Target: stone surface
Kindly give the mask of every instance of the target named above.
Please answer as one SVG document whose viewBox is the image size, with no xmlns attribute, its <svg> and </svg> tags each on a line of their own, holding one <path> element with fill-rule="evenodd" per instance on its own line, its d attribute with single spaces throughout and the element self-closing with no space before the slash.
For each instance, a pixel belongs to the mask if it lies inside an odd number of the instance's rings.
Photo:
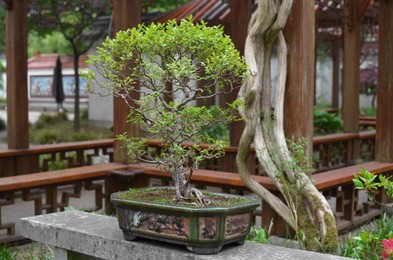
<svg viewBox="0 0 393 260">
<path fill-rule="evenodd" d="M 37 241 L 61 248 L 104 259 L 140 259 L 146 260 L 177 259 L 214 260 L 271 259 L 269 260 L 282 259 L 292 259 L 290 260 L 300 259 L 305 260 L 346 259 L 341 257 L 304 251 L 299 250 L 247 242 L 243 246 L 229 245 L 225 246 L 220 254 L 210 255 L 196 255 L 190 252 L 183 246 L 174 245 L 142 239 L 138 239 L 134 241 L 125 241 L 116 219 L 112 217 L 86 213 L 78 211 L 70 211 L 25 218 L 21 219 L 22 227 L 22 235 L 31 239 Z"/>
</svg>

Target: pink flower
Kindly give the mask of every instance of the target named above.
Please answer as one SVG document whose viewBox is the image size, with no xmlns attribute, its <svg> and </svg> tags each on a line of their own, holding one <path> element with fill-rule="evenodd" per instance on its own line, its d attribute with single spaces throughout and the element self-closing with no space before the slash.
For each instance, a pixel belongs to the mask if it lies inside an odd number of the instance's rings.
<svg viewBox="0 0 393 260">
<path fill-rule="evenodd" d="M 393 238 L 389 238 L 391 239 L 386 239 L 382 241 L 383 247 L 386 249 L 382 251 L 382 256 L 384 259 L 391 258 L 389 257 L 393 256 Z"/>
</svg>

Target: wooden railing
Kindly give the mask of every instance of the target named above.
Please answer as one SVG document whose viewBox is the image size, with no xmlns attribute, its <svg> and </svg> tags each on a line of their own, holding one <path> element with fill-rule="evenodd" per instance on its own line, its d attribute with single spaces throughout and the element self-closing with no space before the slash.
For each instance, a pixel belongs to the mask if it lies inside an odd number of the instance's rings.
<svg viewBox="0 0 393 260">
<path fill-rule="evenodd" d="M 78 167 L 98 163 L 104 163 L 113 162 L 113 139 L 48 145 L 34 146 L 28 149 L 18 150 L 6 150 L 0 151 L 0 177 L 8 176 L 66 168 Z M 317 172 L 321 172 L 351 165 L 351 160 L 350 147 L 355 140 L 360 140 L 361 148 L 361 158 L 365 161 L 370 161 L 374 159 L 375 141 L 375 130 L 360 132 L 359 134 L 353 133 L 346 133 L 329 135 L 314 137 L 313 144 L 314 155 L 313 159 Z M 227 147 L 225 150 L 225 156 L 218 159 L 213 159 L 205 162 L 201 168 L 211 170 L 230 172 L 237 172 L 235 160 L 237 152 L 237 147 Z M 255 149 L 251 146 L 248 165 L 251 174 L 259 175 L 263 174 L 256 159 Z M 160 147 L 158 142 L 150 141 L 149 145 L 158 149 Z"/>
<path fill-rule="evenodd" d="M 14 150 L 4 150 L 0 151 L 0 177 L 10 176 L 31 173 L 67 168 L 79 167 L 99 163 L 108 163 L 113 161 L 113 139 L 106 139 L 104 140 L 79 142 L 50 145 L 46 145 L 34 146 L 28 149 Z"/>
<path fill-rule="evenodd" d="M 81 188 L 96 190 L 96 204 L 99 205 L 104 193 L 102 181 L 111 182 L 106 187 L 113 187 L 114 181 L 126 185 L 138 183 L 138 178 L 133 179 L 133 175 L 125 174 L 116 175 L 108 180 L 103 176 L 107 176 L 98 165 L 92 173 L 86 165 L 96 164 L 94 160 L 100 160 L 99 164 L 113 161 L 113 140 L 95 141 L 39 146 L 24 150 L 14 150 L 0 151 L 0 172 L 2 177 L 25 174 L 35 174 L 50 171 L 52 182 L 43 187 L 46 204 L 42 202 L 41 194 L 32 193 L 23 185 L 17 189 L 0 191 L 0 215 L 1 207 L 14 203 L 14 191 L 22 191 L 22 199 L 26 201 L 33 200 L 35 204 L 35 214 L 41 214 L 45 208 L 47 212 L 56 211 L 56 207 L 65 207 L 68 203 L 68 197 L 81 197 Z M 370 131 L 357 134 L 338 134 L 314 138 L 314 150 L 319 153 L 319 169 L 330 169 L 329 171 L 313 175 L 320 190 L 329 198 L 334 198 L 336 205 L 336 216 L 340 223 L 340 229 L 345 229 L 353 226 L 353 224 L 378 214 L 370 205 L 356 206 L 352 207 L 351 199 L 358 203 L 358 191 L 353 188 L 351 177 L 354 172 L 352 168 L 348 168 L 349 161 L 348 148 L 354 140 L 360 140 L 362 147 L 362 157 L 372 160 L 374 147 L 375 131 Z M 213 186 L 227 192 L 243 193 L 247 189 L 241 181 L 238 174 L 227 174 L 236 172 L 235 158 L 237 151 L 237 147 L 228 147 L 223 158 L 208 161 L 202 166 L 206 170 L 205 174 L 195 175 L 193 179 L 197 178 L 195 184 L 199 187 Z M 255 151 L 252 147 L 250 151 L 249 168 L 254 177 L 274 192 L 276 192 L 267 177 L 261 176 L 255 157 Z M 58 188 L 65 184 L 73 184 L 70 191 L 63 192 L 61 200 L 57 203 Z M 78 167 L 70 171 L 65 170 L 57 171 L 50 168 L 59 163 L 63 163 L 65 168 Z M 277 217 L 265 203 L 264 210 L 265 217 Z M 0 216 L 0 229 L 6 229 L 9 234 L 13 233 L 12 226 L 2 225 Z M 160 143 L 151 141 L 149 146 L 156 147 L 156 152 L 160 152 Z M 166 183 L 171 180 L 163 176 L 153 176 Z M 340 172 L 346 172 L 346 179 L 338 181 Z M 139 184 L 145 185 L 148 178 L 139 179 Z M 378 172 L 390 173 L 392 168 L 379 170 Z M 78 176 L 77 180 L 69 180 L 69 174 Z M 92 180 L 101 180 L 101 183 L 92 183 Z M 61 174 L 68 178 L 60 180 Z M 279 234 L 284 230 L 274 230 Z M 342 169 L 331 170 L 340 167 L 347 167 Z M 24 183 L 25 176 L 20 180 Z M 319 178 L 330 175 L 330 177 Z"/>
</svg>

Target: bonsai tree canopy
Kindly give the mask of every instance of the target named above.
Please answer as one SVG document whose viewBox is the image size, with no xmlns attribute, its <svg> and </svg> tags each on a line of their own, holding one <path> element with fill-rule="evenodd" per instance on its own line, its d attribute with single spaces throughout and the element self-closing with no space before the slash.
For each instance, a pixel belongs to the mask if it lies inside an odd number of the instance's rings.
<svg viewBox="0 0 393 260">
<path fill-rule="evenodd" d="M 246 64 L 229 37 L 223 34 L 223 29 L 217 26 L 209 27 L 204 22 L 194 23 L 191 17 L 177 23 L 174 19 L 165 24 L 140 25 L 136 28 L 118 32 L 114 39 L 107 38 L 97 50 L 97 55 L 90 56 L 89 62 L 96 70 L 89 70 L 85 76 L 93 82 L 97 71 L 106 81 L 97 83 L 102 88 L 106 89 L 108 94 L 123 98 L 131 110 L 129 121 L 140 126 L 143 131 L 145 138 L 128 138 L 124 135 L 117 138 L 126 142 L 129 157 L 135 161 L 150 163 L 171 173 L 175 185 L 177 200 L 187 200 L 194 194 L 200 203 L 209 203 L 198 190 L 189 187 L 192 173 L 204 159 L 222 156 L 224 144 L 222 141 L 214 140 L 200 131 L 204 127 L 217 122 L 227 123 L 237 118 L 234 113 L 241 101 L 236 101 L 225 108 L 215 107 L 195 106 L 197 100 L 212 98 L 218 95 L 232 91 L 245 78 Z M 161 154 L 152 154 L 145 144 L 146 138 L 160 141 L 162 145 Z M 197 143 L 190 148 L 185 148 L 184 143 L 189 140 Z M 210 143 L 209 147 L 203 150 L 197 142 Z M 133 93 L 139 93 L 139 98 L 135 100 Z M 188 171 L 189 178 L 185 178 Z"/>
</svg>

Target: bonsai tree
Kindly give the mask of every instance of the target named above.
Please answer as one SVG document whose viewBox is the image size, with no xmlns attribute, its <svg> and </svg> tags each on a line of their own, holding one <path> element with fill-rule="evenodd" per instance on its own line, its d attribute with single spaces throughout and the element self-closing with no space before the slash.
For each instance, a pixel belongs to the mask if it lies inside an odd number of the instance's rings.
<svg viewBox="0 0 393 260">
<path fill-rule="evenodd" d="M 129 121 L 140 126 L 146 138 L 130 138 L 124 135 L 117 137 L 126 143 L 128 154 L 132 160 L 152 164 L 171 173 L 175 187 L 177 201 L 189 200 L 193 194 L 200 203 L 209 203 L 202 193 L 190 186 L 190 177 L 203 159 L 223 156 L 223 141 L 214 140 L 201 131 L 204 127 L 217 122 L 225 123 L 235 119 L 236 101 L 225 108 L 217 107 L 211 108 L 195 106 L 197 100 L 213 98 L 217 95 L 232 91 L 245 76 L 246 66 L 241 56 L 228 36 L 224 35 L 221 27 L 209 27 L 203 22 L 194 24 L 191 17 L 178 23 L 174 19 L 166 24 L 141 25 L 136 28 L 118 32 L 114 39 L 107 38 L 97 50 L 97 54 L 90 57 L 88 62 L 96 68 L 87 72 L 86 77 L 93 81 L 95 77 L 95 71 L 102 75 L 106 82 L 97 82 L 100 87 L 106 89 L 108 94 L 123 98 L 130 108 Z M 154 153 L 145 145 L 146 139 L 160 140 L 162 146 L 160 154 Z M 197 142 L 210 143 L 209 148 L 201 148 Z M 193 146 L 184 147 L 186 141 L 196 142 Z M 139 93 L 140 99 L 135 99 L 133 93 Z"/>
</svg>

